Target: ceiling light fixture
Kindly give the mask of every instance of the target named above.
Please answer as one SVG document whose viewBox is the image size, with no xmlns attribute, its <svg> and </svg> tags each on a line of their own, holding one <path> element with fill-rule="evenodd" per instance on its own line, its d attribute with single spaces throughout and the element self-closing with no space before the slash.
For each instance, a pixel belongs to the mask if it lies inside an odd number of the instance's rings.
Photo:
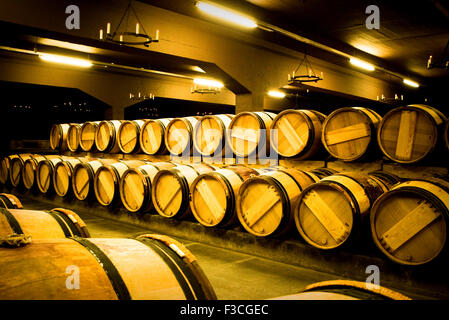
<svg viewBox="0 0 449 320">
<path fill-rule="evenodd" d="M 420 86 L 418 83 L 408 79 L 403 79 L 403 83 L 407 85 L 412 87 L 417 88 Z"/>
<path fill-rule="evenodd" d="M 88 60 L 70 57 L 66 56 L 50 54 L 44 53 L 42 53 L 38 56 L 43 60 L 49 62 L 64 64 L 81 67 L 90 67 L 94 64 Z"/>
<path fill-rule="evenodd" d="M 209 3 L 202 1 L 197 1 L 195 5 L 204 12 L 208 14 L 216 17 L 233 23 L 247 28 L 257 28 L 258 24 L 252 19 L 244 16 L 238 13 L 214 4 Z"/>
<path fill-rule="evenodd" d="M 193 83 L 194 81 L 194 85 L 192 89 L 191 88 L 191 93 L 198 93 L 205 94 L 214 93 L 212 94 L 220 93 L 222 87 L 223 89 L 224 85 L 222 82 L 216 80 L 201 78 L 194 78 Z"/>
<path fill-rule="evenodd" d="M 287 93 L 277 90 L 270 90 L 268 93 L 269 96 L 275 98 L 280 98 L 278 99 L 285 98 L 286 94 Z"/>
<path fill-rule="evenodd" d="M 361 60 L 355 58 L 351 58 L 350 61 L 351 64 L 360 68 L 370 71 L 374 71 L 375 69 L 376 68 L 372 65 L 368 63 Z"/>
</svg>

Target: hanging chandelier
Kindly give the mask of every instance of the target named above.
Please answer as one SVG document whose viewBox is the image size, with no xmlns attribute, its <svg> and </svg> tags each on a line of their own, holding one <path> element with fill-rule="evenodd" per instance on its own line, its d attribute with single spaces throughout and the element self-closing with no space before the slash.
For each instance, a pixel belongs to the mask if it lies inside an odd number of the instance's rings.
<svg viewBox="0 0 449 320">
<path fill-rule="evenodd" d="M 133 46 L 142 45 L 149 48 L 149 44 L 153 42 L 159 42 L 159 30 L 156 30 L 155 38 L 154 39 L 150 36 L 146 32 L 143 25 L 140 20 L 132 4 L 132 0 L 130 0 L 126 9 L 124 13 L 121 18 L 119 23 L 113 32 L 111 32 L 111 23 L 109 22 L 107 23 L 106 32 L 105 36 L 103 29 L 99 29 L 99 39 L 105 41 L 121 45 L 128 45 Z M 131 11 L 135 17 L 137 21 L 135 31 L 128 31 L 128 26 L 129 18 Z M 123 30 L 121 30 L 122 24 L 125 21 Z M 142 28 L 142 33 L 140 29 L 140 28 Z"/>
<path fill-rule="evenodd" d="M 322 71 L 320 76 L 317 75 L 313 69 L 311 63 L 309 62 L 306 54 L 304 54 L 304 58 L 303 59 L 298 66 L 295 71 L 292 72 L 292 74 L 288 74 L 288 84 L 291 85 L 300 84 L 310 82 L 317 82 L 323 80 L 323 73 Z M 304 69 L 304 72 L 301 70 Z"/>
</svg>

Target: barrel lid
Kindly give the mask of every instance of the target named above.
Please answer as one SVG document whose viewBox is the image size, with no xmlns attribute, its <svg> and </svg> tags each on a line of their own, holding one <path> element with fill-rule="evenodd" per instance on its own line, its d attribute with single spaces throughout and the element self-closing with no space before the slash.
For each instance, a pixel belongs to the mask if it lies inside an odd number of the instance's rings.
<svg viewBox="0 0 449 320">
<path fill-rule="evenodd" d="M 94 182 L 94 189 L 96 197 L 99 203 L 105 206 L 112 204 L 115 198 L 116 194 L 116 187 L 118 183 L 118 178 L 112 167 L 108 166 L 103 166 L 98 169 L 95 175 Z"/>
<path fill-rule="evenodd" d="M 37 169 L 37 183 L 39 190 L 43 193 L 47 193 L 51 185 L 52 176 L 53 172 L 53 167 L 50 161 L 49 160 L 45 160 L 40 162 L 39 163 Z"/>
<path fill-rule="evenodd" d="M 76 151 L 79 147 L 80 141 L 79 136 L 80 132 L 80 128 L 81 128 L 79 124 L 71 124 L 69 127 L 67 137 L 67 144 L 70 151 Z"/>
<path fill-rule="evenodd" d="M 239 156 L 248 156 L 256 151 L 262 135 L 261 129 L 269 130 L 265 126 L 261 118 L 256 114 L 249 112 L 243 112 L 236 115 L 231 121 L 227 137 L 231 147 L 235 154 Z M 270 134 L 266 130 L 265 135 Z"/>
<path fill-rule="evenodd" d="M 211 227 L 216 226 L 222 221 L 229 209 L 230 204 L 230 192 L 233 192 L 229 185 L 224 181 L 222 177 L 214 172 L 204 174 L 197 177 L 192 184 L 191 189 L 191 206 L 192 212 L 198 221 L 203 225 Z"/>
<path fill-rule="evenodd" d="M 12 185 L 17 187 L 20 183 L 22 176 L 22 172 L 24 161 L 20 158 L 15 158 L 11 160 L 10 175 L 10 180 Z"/>
<path fill-rule="evenodd" d="M 31 189 L 33 187 L 35 180 L 35 171 L 37 167 L 36 162 L 34 162 L 34 159 L 28 159 L 24 162 L 24 166 L 22 172 L 23 177 L 22 177 L 24 185 L 27 189 Z"/>
<path fill-rule="evenodd" d="M 356 214 L 355 203 L 343 187 L 330 181 L 321 182 L 310 185 L 300 195 L 297 208 L 294 213 L 295 222 L 298 230 L 304 240 L 313 246 L 322 249 L 332 249 L 342 245 L 349 237 L 353 224 L 354 215 Z"/>
<path fill-rule="evenodd" d="M 309 117 L 305 113 L 300 110 L 289 109 L 284 111 L 277 115 L 272 124 L 270 134 L 271 132 L 271 137 L 270 141 L 273 145 L 274 149 L 281 155 L 285 157 L 291 157 L 296 156 L 302 152 L 308 145 L 313 133 L 312 129 L 313 125 Z M 277 130 L 277 140 L 276 138 L 274 130 Z"/>
<path fill-rule="evenodd" d="M 421 265 L 429 262 L 438 256 L 445 246 L 447 234 L 447 225 L 448 213 L 447 208 L 442 201 L 449 202 L 449 194 L 436 186 L 431 186 L 428 182 L 410 181 L 399 185 L 376 200 L 371 210 L 370 221 L 374 242 L 385 255 L 395 262 L 408 265 Z"/>
<path fill-rule="evenodd" d="M 142 149 L 145 153 L 152 155 L 157 153 L 161 148 L 161 146 L 164 142 L 163 137 L 164 139 L 164 134 L 165 128 L 162 122 L 155 120 L 149 120 L 143 125 L 140 137 L 140 141 Z"/>
<path fill-rule="evenodd" d="M 63 132 L 60 124 L 53 124 L 50 131 L 50 146 L 53 150 L 61 147 L 61 143 L 63 138 Z"/>
<path fill-rule="evenodd" d="M 372 139 L 372 119 L 360 108 L 341 108 L 331 113 L 326 119 L 323 124 L 322 137 L 323 144 L 329 153 L 336 158 L 347 161 L 351 161 L 359 158 L 366 153 Z"/>
<path fill-rule="evenodd" d="M 9 175 L 9 158 L 5 157 L 2 157 L 0 163 L 0 183 L 4 184 L 7 182 Z"/>
<path fill-rule="evenodd" d="M 138 145 L 139 133 L 139 127 L 135 122 L 131 121 L 124 121 L 120 126 L 118 132 L 118 136 L 119 146 L 122 152 L 127 153 L 131 153 L 135 150 Z"/>
<path fill-rule="evenodd" d="M 278 185 L 275 179 L 263 175 L 248 179 L 241 185 L 237 198 L 237 209 L 238 217 L 243 227 L 249 232 L 255 235 L 263 237 L 271 235 L 276 231 L 282 222 L 287 204 L 287 196 L 284 192 Z"/>
<path fill-rule="evenodd" d="M 167 148 L 172 154 L 179 155 L 183 153 L 187 148 L 191 147 L 191 133 L 193 129 L 187 119 L 179 118 L 173 119 L 167 126 L 165 137 L 165 141 Z"/>
<path fill-rule="evenodd" d="M 194 145 L 200 154 L 205 155 L 211 155 L 215 152 L 221 150 L 223 143 L 223 139 L 225 132 L 225 127 L 222 121 L 218 118 L 212 115 L 207 115 L 197 122 L 194 132 Z"/>
<path fill-rule="evenodd" d="M 120 194 L 122 202 L 126 209 L 131 212 L 135 212 L 139 211 L 142 207 L 145 199 L 146 190 L 150 187 L 147 181 L 141 172 L 137 169 L 128 169 L 123 175 L 120 182 Z"/>
<path fill-rule="evenodd" d="M 383 118 L 378 131 L 377 136 L 379 145 L 385 156 L 397 162 L 404 163 L 411 163 L 419 161 L 432 151 L 437 141 L 438 131 L 436 120 L 426 109 L 421 108 L 417 105 L 402 107 L 396 108 L 388 112 Z"/>
<path fill-rule="evenodd" d="M 95 134 L 95 142 L 98 150 L 101 151 L 105 151 L 108 147 L 110 145 L 111 137 L 114 129 L 109 121 L 101 121 L 99 125 L 97 130 Z"/>
<path fill-rule="evenodd" d="M 80 133 L 80 139 L 79 144 L 83 151 L 90 151 L 95 143 L 95 134 L 98 127 L 98 124 L 94 122 L 86 122 L 81 126 Z"/>
<path fill-rule="evenodd" d="M 91 179 L 89 175 L 88 169 L 86 168 L 87 164 L 82 163 L 75 166 L 72 181 L 73 190 L 76 197 L 80 200 L 84 200 L 88 197 L 89 193 L 89 189 L 91 184 Z"/>
<path fill-rule="evenodd" d="M 167 170 L 162 170 L 156 174 L 153 182 L 152 195 L 153 203 L 158 213 L 162 216 L 170 218 L 174 217 L 181 211 L 183 203 L 186 201 L 186 192 L 188 192 L 188 185 L 184 180 L 182 176 L 178 174 L 178 169 L 169 169 Z"/>
<path fill-rule="evenodd" d="M 60 196 L 66 196 L 69 191 L 70 186 L 71 182 L 72 169 L 69 167 L 65 161 L 64 161 L 57 163 L 54 170 L 53 178 L 53 182 L 55 190 L 56 193 Z"/>
</svg>

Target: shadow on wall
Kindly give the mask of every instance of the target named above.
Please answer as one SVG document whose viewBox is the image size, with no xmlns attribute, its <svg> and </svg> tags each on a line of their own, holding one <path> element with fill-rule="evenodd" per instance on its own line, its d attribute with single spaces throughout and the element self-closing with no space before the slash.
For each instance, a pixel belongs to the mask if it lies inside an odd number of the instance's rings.
<svg viewBox="0 0 449 320">
<path fill-rule="evenodd" d="M 2 114 L 0 118 L 0 152 L 5 152 L 9 150 L 12 141 L 20 141 L 22 144 L 28 140 L 48 140 L 51 125 L 55 123 L 79 123 L 88 121 L 105 119 L 105 112 L 110 106 L 78 89 L 11 82 L 0 81 L 0 95 L 2 98 L 1 108 Z"/>
</svg>

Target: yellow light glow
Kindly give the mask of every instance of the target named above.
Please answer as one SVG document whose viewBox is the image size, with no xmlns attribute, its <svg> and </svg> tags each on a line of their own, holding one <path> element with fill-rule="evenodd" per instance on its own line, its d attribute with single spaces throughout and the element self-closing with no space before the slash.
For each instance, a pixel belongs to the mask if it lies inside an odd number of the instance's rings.
<svg viewBox="0 0 449 320">
<path fill-rule="evenodd" d="M 209 14 L 218 18 L 223 19 L 241 26 L 249 28 L 255 28 L 258 26 L 256 22 L 249 18 L 239 14 L 227 9 L 211 4 L 201 1 L 197 1 L 196 5 L 199 9 Z"/>
<path fill-rule="evenodd" d="M 83 59 L 81 59 L 65 56 L 50 54 L 42 53 L 44 54 L 39 54 L 39 57 L 43 60 L 49 62 L 64 64 L 76 66 L 81 67 L 90 67 L 93 65 L 90 61 Z"/>
<path fill-rule="evenodd" d="M 363 69 L 370 71 L 374 71 L 375 69 L 376 68 L 372 65 L 368 63 L 358 59 L 352 58 L 351 57 L 350 62 L 351 64 Z"/>
<path fill-rule="evenodd" d="M 418 88 L 420 85 L 417 83 L 411 80 L 407 79 L 403 79 L 404 84 L 405 84 L 412 87 Z"/>
<path fill-rule="evenodd" d="M 270 97 L 279 98 L 285 98 L 286 94 L 283 92 L 276 90 L 270 90 L 268 93 L 268 94 Z"/>
<path fill-rule="evenodd" d="M 224 84 L 222 82 L 215 80 L 200 78 L 195 78 L 194 81 L 195 84 L 210 87 L 219 88 L 223 88 L 224 86 Z"/>
<path fill-rule="evenodd" d="M 201 67 L 197 66 L 193 66 L 192 69 L 193 71 L 201 73 L 206 73 L 206 71 L 204 71 Z"/>
</svg>

